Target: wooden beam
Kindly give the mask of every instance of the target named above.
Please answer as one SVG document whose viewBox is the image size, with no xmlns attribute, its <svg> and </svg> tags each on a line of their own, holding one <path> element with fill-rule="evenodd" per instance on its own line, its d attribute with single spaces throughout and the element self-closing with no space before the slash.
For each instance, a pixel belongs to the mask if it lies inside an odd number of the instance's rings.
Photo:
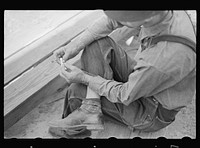
<svg viewBox="0 0 200 148">
<path fill-rule="evenodd" d="M 63 83 L 66 83 L 64 79 L 58 77 L 59 73 L 59 66 L 54 60 L 52 53 L 48 54 L 48 51 L 43 52 L 42 49 L 38 51 L 41 55 L 37 54 L 36 49 L 41 49 L 38 47 L 44 46 L 43 50 L 44 49 L 48 49 L 49 53 L 50 52 L 54 51 L 57 47 L 59 47 L 63 44 L 69 43 L 71 39 L 86 28 L 89 23 L 91 23 L 100 16 L 102 15 L 102 11 L 87 11 L 82 14 L 77 21 L 76 19 L 68 25 L 66 30 L 62 27 L 59 31 L 57 30 L 52 37 L 47 40 L 41 40 L 41 46 L 40 44 L 34 48 L 29 47 L 31 50 L 25 54 L 20 57 L 23 59 L 15 59 L 18 64 L 21 62 L 27 63 L 32 63 L 34 62 L 26 58 L 29 58 L 35 59 L 41 57 L 42 54 L 46 56 L 50 56 L 45 59 L 38 65 L 34 66 L 10 83 L 4 87 L 4 131 L 20 119 L 43 100 L 45 96 L 47 96 L 63 85 Z M 69 61 L 71 64 L 75 64 L 80 58 L 81 52 L 77 56 Z M 10 66 L 16 65 L 17 64 L 12 62 Z M 19 68 L 25 66 L 23 64 L 17 67 Z M 22 61 L 26 59 L 26 62 Z M 3 68 L 8 68 L 7 66 Z M 15 71 L 17 70 L 15 67 Z M 36 52 L 36 55 L 34 54 Z"/>
<path fill-rule="evenodd" d="M 39 39 L 43 36 L 45 35 L 56 28 L 77 15 L 83 11 L 84 10 L 5 10 L 4 17 L 4 60 L 10 57 L 21 50 L 26 46 Z"/>
<path fill-rule="evenodd" d="M 63 78 L 59 78 L 59 67 L 60 67 L 54 60 L 53 54 L 52 56 L 47 59 L 36 67 L 32 69 L 10 84 L 4 88 L 4 130 L 5 130 L 16 122 L 20 119 L 43 100 L 44 100 L 44 98 L 53 93 L 58 89 L 63 86 L 66 82 Z M 76 64 L 82 53 L 81 51 L 77 56 L 69 61 L 69 63 L 74 64 Z"/>
<path fill-rule="evenodd" d="M 66 82 L 62 77 L 58 76 L 57 77 L 49 82 L 43 87 L 39 90 L 38 90 L 32 95 L 27 98 L 17 106 L 14 108 L 4 116 L 4 131 L 8 130 L 7 129 L 13 125 L 28 113 L 33 109 L 36 107 L 51 95 L 59 91 L 61 88 L 66 86 Z M 20 98 L 15 98 L 18 99 Z M 18 101 L 20 101 L 19 99 Z"/>
<path fill-rule="evenodd" d="M 11 57 L 5 60 L 4 63 L 4 85 L 7 84 L 15 78 L 24 72 L 31 67 L 37 62 L 47 55 L 51 53 L 59 47 L 65 44 L 85 29 L 87 25 L 91 24 L 94 20 L 99 18 L 104 13 L 100 10 L 93 11 L 89 10 L 91 11 L 84 11 L 75 17 L 64 23 L 38 40 L 27 46 L 22 50 L 18 52 Z"/>
</svg>

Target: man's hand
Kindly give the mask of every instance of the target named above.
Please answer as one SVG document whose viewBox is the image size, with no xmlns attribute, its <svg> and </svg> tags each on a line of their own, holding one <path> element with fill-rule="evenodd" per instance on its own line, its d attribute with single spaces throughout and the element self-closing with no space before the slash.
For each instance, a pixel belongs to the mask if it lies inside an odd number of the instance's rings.
<svg viewBox="0 0 200 148">
<path fill-rule="evenodd" d="M 60 73 L 60 75 L 64 78 L 65 78 L 68 83 L 85 83 L 85 73 L 80 69 L 75 66 L 72 65 L 66 62 L 66 63 L 61 64 Z"/>
<path fill-rule="evenodd" d="M 62 58 L 64 63 L 68 60 L 76 56 L 79 52 L 80 51 L 77 51 L 76 47 L 72 46 L 74 45 L 69 44 L 68 45 L 60 47 L 59 49 L 54 52 L 54 57 L 56 58 L 56 62 L 60 64 L 61 64 L 59 59 Z"/>
</svg>

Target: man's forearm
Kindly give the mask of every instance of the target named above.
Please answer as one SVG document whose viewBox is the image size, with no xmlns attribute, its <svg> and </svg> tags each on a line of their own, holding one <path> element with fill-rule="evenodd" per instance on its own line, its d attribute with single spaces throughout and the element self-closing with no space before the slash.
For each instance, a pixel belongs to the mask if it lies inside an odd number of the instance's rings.
<svg viewBox="0 0 200 148">
<path fill-rule="evenodd" d="M 106 79 L 101 77 L 102 76 L 92 74 L 84 71 L 84 74 L 82 78 L 81 83 L 82 83 L 88 86 L 93 90 L 96 92 L 98 91 L 94 88 L 96 88 L 101 85 L 106 81 Z M 96 87 L 93 87 L 94 86 Z"/>
<path fill-rule="evenodd" d="M 113 20 L 110 20 L 107 16 L 103 16 L 97 20 L 92 24 L 85 29 L 80 35 L 73 40 L 72 39 L 72 43 L 75 45 L 74 52 L 77 53 L 78 53 L 84 48 L 95 40 L 97 40 L 108 35 L 114 30 L 117 28 L 122 27 L 122 25 L 117 22 Z"/>
<path fill-rule="evenodd" d="M 95 79 L 100 77 L 100 76 L 92 74 L 93 73 L 89 73 L 85 71 L 84 72 L 83 70 L 84 74 L 82 78 L 81 83 L 82 83 L 88 86 L 90 82 L 95 80 Z"/>
<path fill-rule="evenodd" d="M 79 36 L 72 40 L 70 44 L 74 45 L 73 49 L 74 49 L 73 51 L 74 53 L 78 53 L 83 49 L 89 44 L 94 41 L 94 39 L 91 33 L 86 30 L 79 35 Z"/>
</svg>

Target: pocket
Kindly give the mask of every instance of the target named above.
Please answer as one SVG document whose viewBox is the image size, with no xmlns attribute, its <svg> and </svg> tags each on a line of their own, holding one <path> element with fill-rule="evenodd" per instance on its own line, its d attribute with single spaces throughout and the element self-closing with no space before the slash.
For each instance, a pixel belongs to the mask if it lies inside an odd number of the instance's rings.
<svg viewBox="0 0 200 148">
<path fill-rule="evenodd" d="M 149 125 L 150 126 L 142 130 L 144 132 L 154 132 L 159 130 L 167 126 L 172 123 L 175 119 L 172 119 L 174 120 L 167 122 L 169 121 L 165 121 L 161 120 L 157 115 L 153 120 L 151 124 Z"/>
<path fill-rule="evenodd" d="M 155 117 L 156 111 L 158 107 L 158 103 L 154 102 L 152 97 L 147 97 L 149 98 L 141 98 L 137 100 L 123 110 L 123 118 L 126 122 L 131 127 L 135 129 L 139 129 L 140 130 L 145 129 L 150 126 Z"/>
</svg>

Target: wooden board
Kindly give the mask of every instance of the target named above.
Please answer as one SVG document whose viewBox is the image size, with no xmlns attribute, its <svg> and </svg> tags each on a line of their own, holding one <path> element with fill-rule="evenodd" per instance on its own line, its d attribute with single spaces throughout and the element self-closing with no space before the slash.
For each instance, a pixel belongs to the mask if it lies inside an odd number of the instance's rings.
<svg viewBox="0 0 200 148">
<path fill-rule="evenodd" d="M 27 106 L 36 106 L 39 102 L 38 100 L 43 98 L 47 93 L 42 94 L 43 91 L 40 91 L 44 86 L 48 85 L 46 89 L 53 90 L 60 87 L 63 83 L 59 84 L 58 81 L 61 79 L 56 79 L 59 74 L 59 65 L 53 60 L 55 60 L 51 52 L 50 56 L 45 59 L 40 64 L 33 67 L 24 73 L 19 77 L 4 87 L 4 130 L 12 125 L 27 113 L 31 110 L 32 107 L 24 107 L 23 103 Z M 54 35 L 51 37 L 58 40 L 52 40 L 51 38 L 48 40 L 44 40 L 47 45 L 41 44 L 46 48 L 44 49 L 50 48 L 49 51 L 52 51 L 64 43 L 69 43 L 72 38 L 79 32 L 83 31 L 87 26 L 89 24 L 99 17 L 96 17 L 102 15 L 102 11 L 88 11 L 82 14 L 79 21 L 76 21 L 69 26 L 67 27 L 72 27 L 67 29 L 61 32 L 56 32 L 59 33 Z M 70 60 L 70 64 L 76 63 L 80 57 L 81 53 L 76 57 Z M 31 55 L 32 51 L 31 49 L 30 54 L 26 53 L 28 55 L 20 57 L 25 59 L 29 56 L 35 57 Z M 55 88 L 53 84 L 49 86 L 49 82 L 52 82 L 57 85 Z M 33 62 L 28 58 L 26 63 Z M 18 62 L 24 62 L 20 59 L 18 59 Z M 11 63 L 10 67 L 17 63 Z M 41 57 L 37 53 L 36 56 Z M 37 94 L 39 90 L 40 93 L 41 94 Z M 82 20 L 82 23 L 78 22 Z M 70 32 L 72 34 L 66 34 Z M 40 45 L 39 47 L 34 50 L 39 49 Z M 71 25 L 75 25 L 77 26 L 71 26 Z M 70 31 L 74 31 L 73 33 Z M 64 82 L 66 80 L 62 80 Z M 52 45 L 53 47 L 49 46 Z M 23 68 L 23 63 L 22 66 Z"/>
<path fill-rule="evenodd" d="M 21 101 L 21 103 L 17 106 L 13 109 L 4 116 L 4 131 L 5 131 L 14 124 L 22 118 L 33 109 L 43 102 L 44 100 L 48 100 L 48 98 L 49 96 L 58 92 L 64 88 L 62 87 L 66 87 L 66 82 L 59 76 L 56 77 L 56 78 L 49 82 L 43 87 L 32 95 L 27 98 L 22 102 L 23 101 L 18 99 L 20 98 L 15 98 L 19 101 Z M 13 103 L 12 101 L 11 103 Z"/>
<path fill-rule="evenodd" d="M 62 83 L 58 83 L 57 81 L 61 82 L 59 81 L 61 80 L 57 78 L 59 74 L 59 67 L 60 67 L 54 60 L 54 59 L 53 55 L 40 64 L 35 68 L 34 68 L 21 76 L 21 77 L 4 88 L 4 118 L 5 116 L 4 123 L 4 128 L 7 128 L 21 118 L 25 114 L 29 112 L 34 106 L 33 104 L 39 104 L 38 99 L 43 99 L 41 98 L 46 97 L 47 94 L 49 94 L 39 90 L 43 88 L 43 87 L 47 85 L 49 86 L 47 86 L 47 90 L 51 90 L 50 93 L 52 92 L 64 84 L 63 83 L 67 82 L 62 78 Z M 72 64 L 76 62 L 80 58 L 81 52 L 80 54 L 76 56 L 76 57 L 69 61 Z M 25 105 L 21 105 L 25 102 L 29 102 L 25 104 L 32 107 L 22 107 Z M 51 86 L 49 84 L 52 80 L 54 82 Z M 37 91 L 41 91 L 39 95 Z M 34 97 L 35 94 L 38 97 Z M 6 119 L 10 119 L 11 120 L 6 120 Z M 16 111 L 16 109 L 18 110 L 20 111 Z M 12 118 L 12 116 L 14 117 L 16 118 Z"/>
<path fill-rule="evenodd" d="M 61 46 L 67 43 L 74 37 L 84 30 L 86 27 L 88 25 L 96 19 L 98 19 L 103 13 L 103 12 L 99 10 L 97 11 L 84 11 L 75 17 L 72 18 L 68 21 L 64 23 L 60 26 L 38 40 L 27 46 L 22 50 L 18 52 L 11 57 L 5 60 L 4 61 L 4 85 L 6 84 L 24 72 L 35 64 L 39 64 L 36 62 L 41 62 L 41 59 L 43 59 L 50 55 L 55 50 L 60 46 Z"/>
<path fill-rule="evenodd" d="M 63 23 L 82 12 L 84 10 L 6 10 L 4 13 L 4 60 L 10 57 L 15 53 L 21 50 L 26 46 L 39 39 L 43 36 L 52 31 Z"/>
</svg>

